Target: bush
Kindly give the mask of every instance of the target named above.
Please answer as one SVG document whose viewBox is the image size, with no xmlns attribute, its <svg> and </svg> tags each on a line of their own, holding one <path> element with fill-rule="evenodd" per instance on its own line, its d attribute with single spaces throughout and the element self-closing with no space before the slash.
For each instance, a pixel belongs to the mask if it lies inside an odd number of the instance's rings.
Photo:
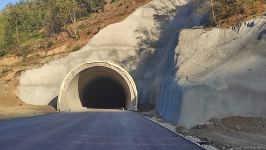
<svg viewBox="0 0 266 150">
<path fill-rule="evenodd" d="M 77 45 L 74 47 L 73 47 L 71 51 L 73 51 L 71 52 L 77 51 L 81 49 L 81 46 Z"/>
<path fill-rule="evenodd" d="M 55 44 L 51 41 L 48 41 L 47 46 L 46 44 L 46 48 L 50 48 Z"/>
<path fill-rule="evenodd" d="M 4 50 L 0 50 L 0 57 L 4 57 L 2 56 L 6 55 L 6 51 Z"/>
<path fill-rule="evenodd" d="M 116 0 L 111 0 L 111 4 L 112 3 L 116 2 Z"/>
<path fill-rule="evenodd" d="M 199 4 L 199 8 L 196 10 L 198 15 L 199 14 L 208 13 L 210 17 L 210 25 L 213 26 L 231 26 L 239 23 L 248 19 L 250 19 L 256 16 L 261 15 L 266 12 L 266 0 L 199 0 L 194 2 Z"/>
</svg>

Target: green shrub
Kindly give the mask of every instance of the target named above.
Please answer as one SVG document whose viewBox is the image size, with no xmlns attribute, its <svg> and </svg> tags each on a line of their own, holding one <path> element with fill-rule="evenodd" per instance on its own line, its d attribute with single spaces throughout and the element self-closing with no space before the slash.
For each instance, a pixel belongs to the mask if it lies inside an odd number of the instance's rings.
<svg viewBox="0 0 266 150">
<path fill-rule="evenodd" d="M 2 56 L 6 55 L 6 51 L 4 50 L 0 50 L 0 57 L 4 57 Z"/>
<path fill-rule="evenodd" d="M 111 4 L 112 3 L 116 2 L 116 0 L 111 0 Z"/>
<path fill-rule="evenodd" d="M 81 49 L 81 46 L 79 45 L 75 45 L 77 46 L 73 47 L 71 51 L 73 51 L 71 52 L 77 51 Z"/>
<path fill-rule="evenodd" d="M 52 47 L 54 43 L 51 41 L 48 42 L 46 47 L 49 48 L 51 48 Z"/>
</svg>

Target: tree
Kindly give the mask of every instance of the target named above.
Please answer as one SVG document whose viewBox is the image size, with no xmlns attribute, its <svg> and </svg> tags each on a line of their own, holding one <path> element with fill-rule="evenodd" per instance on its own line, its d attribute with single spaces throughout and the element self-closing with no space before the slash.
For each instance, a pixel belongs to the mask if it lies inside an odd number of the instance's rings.
<svg viewBox="0 0 266 150">
<path fill-rule="evenodd" d="M 77 28 L 76 22 L 77 18 L 77 11 L 79 10 L 79 6 L 76 0 L 57 0 L 57 5 L 58 13 L 61 17 L 61 19 L 63 23 L 64 30 L 67 31 L 68 35 L 73 38 L 79 38 Z M 71 30 L 70 28 L 70 30 L 66 27 L 68 23 L 72 23 L 73 25 L 73 29 Z"/>
<path fill-rule="evenodd" d="M 79 34 L 77 24 L 78 19 L 81 19 L 86 17 L 100 9 L 103 9 L 105 4 L 105 0 L 22 0 L 15 4 L 9 4 L 4 10 L 0 11 L 0 49 L 23 49 L 29 45 L 34 41 L 36 41 L 40 39 L 43 40 L 61 32 L 67 32 L 70 37 L 75 39 L 79 38 Z"/>
</svg>

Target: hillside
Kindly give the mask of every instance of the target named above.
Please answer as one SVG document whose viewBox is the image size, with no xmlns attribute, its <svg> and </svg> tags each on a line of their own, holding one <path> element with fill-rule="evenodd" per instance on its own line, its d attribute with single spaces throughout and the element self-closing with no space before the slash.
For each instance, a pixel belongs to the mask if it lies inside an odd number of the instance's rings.
<svg viewBox="0 0 266 150">
<path fill-rule="evenodd" d="M 20 74 L 25 70 L 42 66 L 50 61 L 55 60 L 81 48 L 83 46 L 96 34 L 103 28 L 110 24 L 112 24 L 123 20 L 129 15 L 137 8 L 142 5 L 146 4 L 149 0 L 140 1 L 138 0 L 118 0 L 114 2 L 108 2 L 105 6 L 104 11 L 100 11 L 96 13 L 94 13 L 89 17 L 77 22 L 77 26 L 79 34 L 79 39 L 74 39 L 68 36 L 66 32 L 61 32 L 52 36 L 47 39 L 39 41 L 40 40 L 32 41 L 32 39 L 28 45 L 28 51 L 21 56 L 17 54 L 17 51 L 9 50 L 10 52 L 6 53 L 4 57 L 0 57 L 0 114 L 0 118 L 4 118 L 33 115 L 34 114 L 39 114 L 43 112 L 48 112 L 55 111 L 51 108 L 46 106 L 41 107 L 39 106 L 33 106 L 26 104 L 17 98 L 16 93 L 16 88 Z M 49 41 L 52 41 L 52 45 L 49 46 Z M 71 28 L 72 24 L 68 24 L 69 28 Z"/>
<path fill-rule="evenodd" d="M 65 32 L 61 32 L 50 37 L 53 42 L 51 46 L 35 49 L 23 56 L 10 53 L 0 59 L 0 104 L 3 108 L 1 114 L 8 112 L 17 112 L 16 109 L 27 110 L 42 110 L 42 112 L 53 112 L 48 105 L 57 105 L 62 83 L 69 73 L 75 77 L 68 79 L 72 86 L 63 86 L 66 90 L 73 89 L 75 98 L 79 96 L 80 83 L 85 83 L 84 77 L 90 74 L 85 74 L 80 78 L 72 72 L 76 68 L 89 62 L 102 61 L 119 65 L 131 76 L 136 84 L 137 90 L 138 108 L 142 111 L 151 111 L 151 117 L 155 116 L 164 121 L 185 130 L 185 134 L 199 137 L 204 141 L 222 149 L 231 148 L 241 149 L 241 146 L 265 146 L 266 84 L 266 53 L 265 49 L 266 41 L 266 2 L 262 0 L 253 0 L 246 3 L 242 0 L 217 0 L 213 1 L 203 0 L 198 3 L 194 3 L 189 0 L 153 0 L 149 1 L 131 0 L 119 0 L 112 3 L 106 3 L 104 10 L 94 14 L 89 18 L 76 22 L 79 27 L 79 38 L 72 38 Z M 231 9 L 238 5 L 240 9 Z M 69 28 L 73 28 L 73 24 L 68 24 Z M 203 10 L 204 14 L 196 13 Z M 33 48 L 39 44 L 32 44 Z"/>
</svg>

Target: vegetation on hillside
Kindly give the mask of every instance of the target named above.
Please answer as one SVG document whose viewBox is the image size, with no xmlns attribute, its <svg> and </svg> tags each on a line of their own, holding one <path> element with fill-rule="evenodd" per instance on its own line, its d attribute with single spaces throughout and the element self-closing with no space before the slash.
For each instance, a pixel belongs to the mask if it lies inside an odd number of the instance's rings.
<svg viewBox="0 0 266 150">
<path fill-rule="evenodd" d="M 9 4 L 5 9 L 0 12 L 0 56 L 2 56 L 6 53 L 11 51 L 11 48 L 17 54 L 21 55 L 25 52 L 27 48 L 33 41 L 44 40 L 58 33 L 62 32 L 66 32 L 68 36 L 75 39 L 79 39 L 79 34 L 77 31 L 76 22 L 90 16 L 93 13 L 103 10 L 106 3 L 105 0 L 23 0 L 18 3 L 14 4 Z M 71 28 L 67 25 L 72 24 Z M 52 44 L 50 43 L 48 46 Z"/>
<path fill-rule="evenodd" d="M 198 14 L 203 14 L 208 13 L 210 17 L 210 25 L 213 26 L 227 27 L 235 25 L 247 20 L 255 17 L 261 15 L 266 12 L 266 0 L 195 0 L 194 2 L 199 4 L 199 8 L 197 11 Z"/>
<path fill-rule="evenodd" d="M 37 50 L 47 50 L 55 45 L 59 46 L 58 43 L 63 41 L 59 34 L 63 33 L 70 39 L 78 39 L 83 36 L 80 34 L 94 35 L 98 30 L 106 25 L 106 23 L 98 24 L 96 22 L 103 22 L 103 20 L 96 20 L 89 25 L 87 21 L 82 24 L 77 24 L 82 20 L 86 21 L 94 18 L 93 14 L 100 12 L 104 12 L 107 3 L 115 4 L 119 0 L 22 0 L 18 3 L 14 4 L 9 4 L 4 10 L 0 11 L 0 57 L 1 57 L 7 54 L 26 55 L 31 52 Z M 193 0 L 199 5 L 199 9 L 197 9 L 197 14 L 209 14 L 210 18 L 210 26 L 228 27 L 262 14 L 266 12 L 266 0 Z M 115 13 L 112 17 L 118 17 L 128 13 L 131 8 L 129 0 L 121 0 L 121 4 L 115 6 L 125 10 L 120 13 Z M 150 0 L 132 0 L 139 4 L 146 2 Z M 91 26 L 96 26 L 89 31 L 87 26 Z M 128 3 L 125 7 L 121 7 L 123 3 Z M 83 46 L 79 43 L 77 47 Z M 74 44 L 73 49 L 77 49 Z"/>
</svg>

